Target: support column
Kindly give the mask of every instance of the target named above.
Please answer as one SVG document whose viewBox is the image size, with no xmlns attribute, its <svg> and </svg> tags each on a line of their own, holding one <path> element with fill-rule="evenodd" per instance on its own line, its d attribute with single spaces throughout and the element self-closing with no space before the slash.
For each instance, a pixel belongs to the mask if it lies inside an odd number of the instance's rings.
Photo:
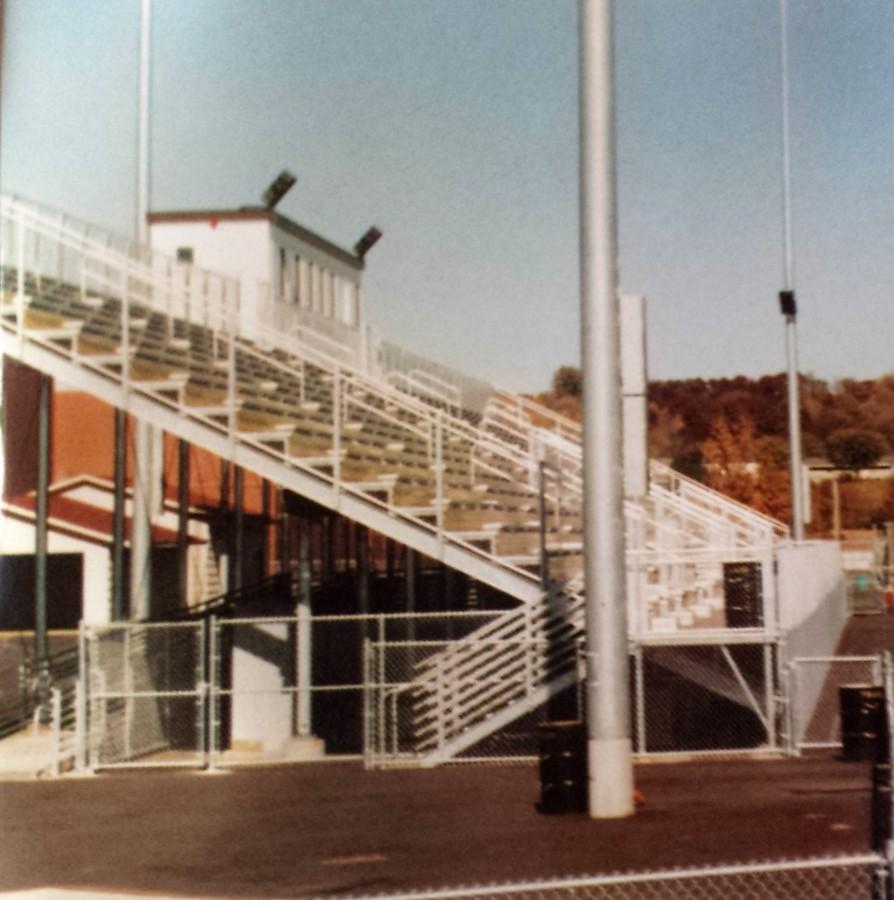
<svg viewBox="0 0 894 900">
<path fill-rule="evenodd" d="M 324 519 L 323 537 L 328 547 L 328 555 L 331 575 L 336 575 L 339 571 L 339 564 L 340 558 L 344 563 L 344 549 L 341 537 L 343 533 L 343 517 L 334 514 Z"/>
<path fill-rule="evenodd" d="M 356 553 L 357 591 L 358 613 L 362 615 L 368 614 L 369 610 L 369 534 L 367 526 L 357 526 L 356 537 Z"/>
<path fill-rule="evenodd" d="M 37 703 L 44 708 L 49 700 L 48 648 L 47 625 L 47 582 L 46 577 L 48 542 L 48 498 L 50 470 L 50 412 L 52 383 L 49 376 L 41 374 L 39 380 L 38 441 L 38 471 L 36 509 L 35 550 L 35 608 L 34 645 L 35 670 L 37 674 Z"/>
<path fill-rule="evenodd" d="M 261 483 L 263 533 L 261 567 L 261 577 L 266 578 L 271 574 L 270 570 L 271 508 L 270 483 L 267 479 L 263 479 Z"/>
<path fill-rule="evenodd" d="M 222 522 L 223 540 L 225 551 L 219 561 L 220 565 L 225 567 L 225 572 L 222 573 L 221 586 L 225 592 L 233 591 L 233 569 L 232 562 L 233 546 L 232 523 L 230 519 L 230 488 L 229 465 L 228 460 L 220 458 L 219 485 L 219 499 L 218 508 L 220 515 L 218 522 Z"/>
<path fill-rule="evenodd" d="M 126 619 L 125 598 L 124 544 L 126 465 L 127 416 L 124 410 L 115 408 L 114 454 L 114 497 L 113 522 L 112 596 L 112 606 L 111 615 L 113 622 Z"/>
<path fill-rule="evenodd" d="M 242 467 L 237 465 L 234 469 L 234 507 L 233 530 L 232 562 L 233 582 L 233 590 L 241 591 L 244 585 L 244 471 Z"/>
<path fill-rule="evenodd" d="M 580 0 L 580 209 L 581 359 L 583 375 L 583 457 L 587 664 L 587 711 L 590 815 L 595 818 L 616 818 L 633 814 L 633 778 L 627 640 L 623 490 L 623 467 L 618 305 L 613 33 L 613 0 Z"/>
<path fill-rule="evenodd" d="M 277 488 L 278 533 L 278 543 L 279 573 L 284 574 L 289 571 L 289 531 L 288 527 L 289 519 L 285 504 L 285 490 L 282 488 Z"/>
<path fill-rule="evenodd" d="M 136 440 L 134 449 L 133 499 L 130 570 L 131 595 L 130 618 L 145 619 L 151 617 L 151 536 L 153 427 L 144 421 L 136 419 Z"/>
<path fill-rule="evenodd" d="M 311 592 L 310 535 L 311 519 L 304 519 L 301 524 L 299 542 L 299 601 L 297 615 L 297 731 L 298 737 L 309 737 L 312 732 L 312 717 L 310 688 L 312 675 Z"/>
<path fill-rule="evenodd" d="M 443 563 L 441 567 L 442 587 L 442 601 L 444 609 L 449 613 L 455 612 L 455 597 L 456 593 L 455 586 L 456 572 L 449 566 Z M 448 641 L 453 640 L 454 636 L 454 619 L 448 616 L 446 623 L 445 634 Z"/>
<path fill-rule="evenodd" d="M 395 551 L 396 545 L 393 539 L 385 537 L 385 553 L 386 575 L 389 586 L 389 592 L 395 573 Z"/>
<path fill-rule="evenodd" d="M 406 545 L 405 550 L 405 611 L 412 614 L 416 612 L 417 564 L 416 551 Z M 411 618 L 407 618 L 406 641 L 416 641 L 416 628 L 415 621 Z M 409 655 L 412 661 L 415 656 L 414 648 L 410 648 Z"/>
<path fill-rule="evenodd" d="M 189 604 L 188 549 L 190 461 L 189 456 L 189 443 L 181 438 L 178 442 L 178 590 L 179 606 L 185 609 Z"/>
<path fill-rule="evenodd" d="M 321 575 L 324 580 L 330 579 L 333 570 L 332 559 L 332 548 L 330 544 L 330 538 L 331 530 L 329 526 L 329 516 L 323 516 L 320 520 L 319 530 L 320 534 L 320 545 Z"/>
</svg>

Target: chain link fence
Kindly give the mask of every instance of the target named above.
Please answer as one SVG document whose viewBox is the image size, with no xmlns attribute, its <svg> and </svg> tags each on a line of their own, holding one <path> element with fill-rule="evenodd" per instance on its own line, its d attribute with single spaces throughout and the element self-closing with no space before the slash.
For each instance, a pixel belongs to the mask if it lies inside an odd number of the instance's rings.
<svg viewBox="0 0 894 900">
<path fill-rule="evenodd" d="M 633 655 L 631 666 L 635 750 L 642 756 L 688 753 L 719 754 L 778 750 L 779 739 L 775 649 L 771 644 L 753 644 L 643 647 Z"/>
<path fill-rule="evenodd" d="M 398 614 L 236 619 L 209 617 L 207 621 L 151 624 L 122 623 L 85 629 L 82 644 L 86 677 L 87 754 L 91 766 L 234 764 L 306 758 L 305 754 L 362 757 L 368 766 L 536 760 L 542 723 L 583 718 L 583 659 L 576 642 L 487 637 L 502 634 L 500 612 L 442 614 Z M 786 667 L 787 683 L 777 680 L 777 649 L 771 644 L 636 647 L 629 658 L 634 750 L 640 759 L 661 755 L 755 753 L 841 746 L 839 687 L 856 684 L 880 685 L 881 663 L 878 657 L 823 657 L 795 659 Z"/>
<path fill-rule="evenodd" d="M 569 898 L 575 900 L 689 900 L 840 900 L 887 900 L 891 895 L 891 875 L 888 862 L 880 855 L 868 855 L 747 864 L 705 868 L 696 868 L 583 877 L 511 884 L 470 886 L 444 890 L 430 890 L 399 894 L 353 895 L 401 900 L 465 900 L 469 898 L 514 898 L 524 900 Z"/>
<path fill-rule="evenodd" d="M 830 656 L 826 657 L 799 657 L 789 662 L 789 698 L 791 742 L 795 750 L 835 748 L 842 746 L 842 736 L 839 692 L 842 687 L 858 685 L 882 685 L 882 659 L 878 656 Z"/>
<path fill-rule="evenodd" d="M 324 753 L 327 758 L 368 756 L 374 728 L 382 733 L 393 728 L 374 715 L 373 684 L 363 650 L 372 641 L 404 648 L 389 655 L 387 687 L 412 681 L 413 673 L 424 666 L 435 651 L 497 617 L 499 613 L 419 613 L 214 619 L 210 625 L 211 642 L 210 673 L 212 717 L 211 750 L 213 764 L 231 766 L 261 761 L 315 758 Z M 396 703 L 389 698 L 388 709 Z M 403 697 L 399 709 L 404 713 Z"/>
<path fill-rule="evenodd" d="M 204 680 L 206 631 L 203 623 L 143 624 L 121 623 L 84 629 L 82 643 L 83 664 L 87 675 L 87 752 L 90 768 L 138 766 L 202 766 L 205 761 L 206 690 Z"/>
</svg>

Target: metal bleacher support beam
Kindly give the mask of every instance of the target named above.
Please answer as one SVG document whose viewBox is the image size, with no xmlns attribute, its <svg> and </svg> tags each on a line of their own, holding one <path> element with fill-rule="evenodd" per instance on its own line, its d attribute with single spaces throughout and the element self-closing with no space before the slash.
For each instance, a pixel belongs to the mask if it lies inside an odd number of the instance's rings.
<svg viewBox="0 0 894 900">
<path fill-rule="evenodd" d="M 123 409 L 116 408 L 114 414 L 114 487 L 113 532 L 112 589 L 112 621 L 119 621 L 125 619 L 124 550 L 124 536 L 126 469 L 127 415 Z"/>
<path fill-rule="evenodd" d="M 50 413 L 52 382 L 48 376 L 41 374 L 39 380 L 38 437 L 38 470 L 36 508 L 35 549 L 35 622 L 34 629 L 35 651 L 35 666 L 38 676 L 38 705 L 43 708 L 49 699 L 47 592 L 48 512 L 50 453 Z"/>
<path fill-rule="evenodd" d="M 189 443 L 181 439 L 178 442 L 178 512 L 178 594 L 180 606 L 184 609 L 188 604 L 189 581 L 188 576 L 188 534 L 190 497 L 189 490 L 190 466 Z"/>
<path fill-rule="evenodd" d="M 153 461 L 154 429 L 145 419 L 136 418 L 136 438 L 134 446 L 133 500 L 132 509 L 130 574 L 131 595 L 130 614 L 132 619 L 143 620 L 152 616 L 151 601 L 151 519 L 153 504 Z"/>
</svg>

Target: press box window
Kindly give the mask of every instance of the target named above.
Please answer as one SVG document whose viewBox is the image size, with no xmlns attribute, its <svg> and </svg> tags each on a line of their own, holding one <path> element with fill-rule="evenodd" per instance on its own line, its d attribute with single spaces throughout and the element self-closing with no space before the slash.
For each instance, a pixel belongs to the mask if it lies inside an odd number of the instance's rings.
<svg viewBox="0 0 894 900">
<path fill-rule="evenodd" d="M 193 247 L 178 247 L 176 253 L 176 258 L 178 263 L 193 264 Z"/>
</svg>

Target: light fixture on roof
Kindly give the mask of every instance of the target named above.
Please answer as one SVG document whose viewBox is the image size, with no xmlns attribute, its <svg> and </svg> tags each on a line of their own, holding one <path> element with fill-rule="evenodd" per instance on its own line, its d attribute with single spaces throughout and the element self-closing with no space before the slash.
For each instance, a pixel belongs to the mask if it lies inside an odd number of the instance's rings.
<svg viewBox="0 0 894 900">
<path fill-rule="evenodd" d="M 287 170 L 283 170 L 269 186 L 262 196 L 262 200 L 266 208 L 272 210 L 292 187 L 296 182 L 297 178 Z"/>
<path fill-rule="evenodd" d="M 357 257 L 363 260 L 368 252 L 378 241 L 382 236 L 382 231 L 378 228 L 372 225 L 354 246 L 354 252 Z"/>
</svg>

